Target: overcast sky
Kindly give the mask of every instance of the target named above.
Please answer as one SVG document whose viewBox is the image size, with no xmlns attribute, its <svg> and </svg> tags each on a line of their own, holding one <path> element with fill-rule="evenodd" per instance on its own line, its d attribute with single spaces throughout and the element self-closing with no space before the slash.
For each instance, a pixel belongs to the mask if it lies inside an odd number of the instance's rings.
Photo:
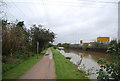
<svg viewBox="0 0 120 81">
<path fill-rule="evenodd" d="M 6 13 L 6 18 L 11 21 L 15 21 L 15 19 L 22 20 L 26 21 L 25 22 L 26 27 L 28 28 L 33 24 L 42 24 L 45 28 L 49 28 L 52 31 L 56 33 L 56 37 L 57 37 L 54 43 L 54 44 L 61 43 L 66 43 L 64 42 L 71 43 L 77 43 L 81 40 L 86 41 L 95 41 L 97 36 L 98 37 L 100 36 L 107 37 L 111 37 L 111 39 L 113 39 L 117 38 L 118 24 L 118 6 L 117 2 L 120 0 L 3 0 L 7 3 L 7 7 L 4 7 L 4 9 Z"/>
</svg>

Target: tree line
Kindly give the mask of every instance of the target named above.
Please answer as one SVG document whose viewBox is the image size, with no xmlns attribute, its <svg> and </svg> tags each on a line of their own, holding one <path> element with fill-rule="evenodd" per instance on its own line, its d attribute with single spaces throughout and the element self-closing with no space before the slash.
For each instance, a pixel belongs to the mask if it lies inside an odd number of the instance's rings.
<svg viewBox="0 0 120 81">
<path fill-rule="evenodd" d="M 46 47 L 50 46 L 53 41 L 54 41 L 55 37 L 55 33 L 50 31 L 49 29 L 42 28 L 44 27 L 41 25 L 33 25 L 29 28 L 31 29 L 27 29 L 25 26 L 24 21 L 19 21 L 16 23 L 11 23 L 6 20 L 1 20 L 2 22 L 2 52 L 3 56 L 11 56 L 13 55 L 15 51 L 22 50 L 27 50 L 29 51 L 36 52 L 37 45 L 36 44 L 38 41 L 39 45 L 39 52 L 43 49 L 47 48 Z"/>
</svg>

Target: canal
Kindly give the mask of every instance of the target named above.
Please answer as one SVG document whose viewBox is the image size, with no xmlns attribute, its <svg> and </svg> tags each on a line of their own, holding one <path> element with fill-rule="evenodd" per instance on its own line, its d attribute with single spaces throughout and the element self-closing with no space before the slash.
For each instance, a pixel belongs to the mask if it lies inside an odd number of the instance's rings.
<svg viewBox="0 0 120 81">
<path fill-rule="evenodd" d="M 101 67 L 98 66 L 100 66 L 97 62 L 99 58 L 102 58 L 107 59 L 111 58 L 111 55 L 105 54 L 107 53 L 93 52 L 89 51 L 88 53 L 88 51 L 84 51 L 73 49 L 65 49 L 63 50 L 58 50 L 60 53 L 66 57 L 71 57 L 70 61 L 74 64 L 78 66 L 78 69 L 82 69 L 84 71 L 88 74 L 90 79 L 97 79 L 96 70 L 97 70 Z M 81 57 L 82 55 L 82 59 L 81 61 Z"/>
</svg>

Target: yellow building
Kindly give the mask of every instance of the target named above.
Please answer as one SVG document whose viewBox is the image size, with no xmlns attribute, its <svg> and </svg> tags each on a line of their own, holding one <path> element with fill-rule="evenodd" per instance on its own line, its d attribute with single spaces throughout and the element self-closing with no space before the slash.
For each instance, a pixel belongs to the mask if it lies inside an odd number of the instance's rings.
<svg viewBox="0 0 120 81">
<path fill-rule="evenodd" d="M 109 42 L 110 41 L 110 37 L 97 37 L 97 42 Z"/>
</svg>

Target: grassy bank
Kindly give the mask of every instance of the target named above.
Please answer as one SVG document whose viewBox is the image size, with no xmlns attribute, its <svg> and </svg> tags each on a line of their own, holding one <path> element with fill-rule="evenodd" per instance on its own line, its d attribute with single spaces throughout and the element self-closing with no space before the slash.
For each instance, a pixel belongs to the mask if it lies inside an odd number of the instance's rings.
<svg viewBox="0 0 120 81">
<path fill-rule="evenodd" d="M 87 75 L 81 71 L 77 69 L 77 67 L 71 62 L 63 56 L 63 55 L 53 48 L 51 48 L 54 56 L 55 66 L 57 79 L 88 79 L 88 77 L 86 77 Z"/>
<path fill-rule="evenodd" d="M 17 65 L 17 66 L 10 70 L 4 73 L 2 76 L 3 79 L 18 79 L 28 70 L 41 59 L 43 55 L 46 51 L 47 50 L 43 50 L 41 54 L 33 56 L 34 57 L 31 57 L 28 59 Z M 37 58 L 38 58 L 38 59 L 37 60 Z M 4 67 L 3 66 L 3 68 L 4 68 Z"/>
</svg>

